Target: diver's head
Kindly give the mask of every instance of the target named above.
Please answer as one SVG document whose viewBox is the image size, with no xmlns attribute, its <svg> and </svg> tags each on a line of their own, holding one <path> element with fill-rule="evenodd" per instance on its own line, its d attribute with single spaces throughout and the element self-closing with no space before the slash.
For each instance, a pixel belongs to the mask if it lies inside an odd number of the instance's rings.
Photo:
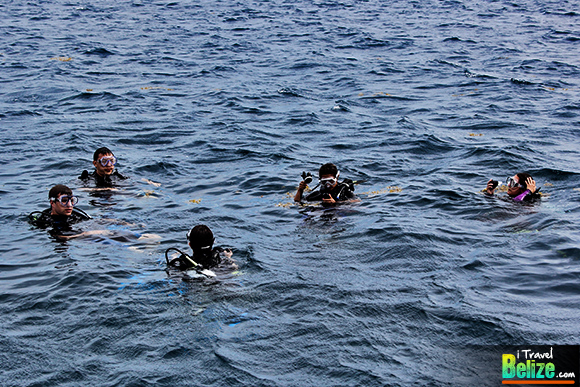
<svg viewBox="0 0 580 387">
<path fill-rule="evenodd" d="M 323 165 L 322 165 L 319 170 L 319 177 L 321 178 L 325 175 L 330 175 L 333 177 L 337 178 L 339 173 L 338 170 L 337 166 L 332 163 L 327 163 Z"/>
<path fill-rule="evenodd" d="M 102 177 L 107 176 L 112 174 L 114 170 L 114 167 L 117 161 L 111 150 L 106 147 L 101 147 L 94 152 L 93 159 L 93 165 L 95 166 L 97 174 Z"/>
<path fill-rule="evenodd" d="M 69 187 L 59 184 L 52 187 L 49 192 L 48 196 L 51 204 L 51 215 L 57 215 L 70 216 L 73 210 L 73 206 L 78 202 L 78 198 L 74 196 L 72 191 Z"/>
<path fill-rule="evenodd" d="M 333 163 L 328 163 L 321 166 L 319 170 L 319 176 L 320 186 L 322 191 L 329 191 L 333 189 L 338 183 L 338 179 L 339 173 L 338 168 Z"/>
<path fill-rule="evenodd" d="M 526 181 L 527 179 L 533 177 L 527 173 L 518 173 L 512 177 L 508 177 L 506 184 L 508 188 L 507 194 L 511 197 L 516 197 L 522 193 L 527 190 L 527 186 Z"/>
<path fill-rule="evenodd" d="M 203 253 L 211 251 L 215 239 L 212 232 L 207 225 L 197 225 L 191 229 L 187 235 L 188 240 L 190 246 L 195 254 Z"/>
</svg>

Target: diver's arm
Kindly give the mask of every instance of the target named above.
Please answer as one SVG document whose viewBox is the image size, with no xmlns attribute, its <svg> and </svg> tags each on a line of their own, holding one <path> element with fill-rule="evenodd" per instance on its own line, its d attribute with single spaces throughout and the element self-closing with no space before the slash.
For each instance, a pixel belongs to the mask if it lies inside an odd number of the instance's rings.
<svg viewBox="0 0 580 387">
<path fill-rule="evenodd" d="M 299 185 L 298 189 L 295 195 L 294 200 L 296 202 L 301 202 L 304 190 L 306 189 L 307 185 L 305 181 L 301 181 Z"/>
<path fill-rule="evenodd" d="M 116 219 L 110 218 L 101 218 L 98 220 L 102 221 L 116 225 L 123 226 L 142 226 L 143 228 L 143 225 L 138 225 L 134 223 L 130 223 L 123 220 Z"/>
<path fill-rule="evenodd" d="M 58 239 L 61 240 L 68 240 L 76 238 L 89 236 L 93 235 L 97 235 L 110 234 L 110 231 L 106 230 L 89 230 L 91 231 L 87 231 L 76 234 L 70 235 L 65 235 L 54 233 L 53 236 Z"/>
</svg>

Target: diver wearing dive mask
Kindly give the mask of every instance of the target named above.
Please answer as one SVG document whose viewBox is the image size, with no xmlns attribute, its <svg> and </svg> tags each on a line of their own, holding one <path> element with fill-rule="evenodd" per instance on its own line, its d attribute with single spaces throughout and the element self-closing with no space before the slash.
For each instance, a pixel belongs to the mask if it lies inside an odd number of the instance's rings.
<svg viewBox="0 0 580 387">
<path fill-rule="evenodd" d="M 340 183 L 337 181 L 340 174 L 335 164 L 328 163 L 321 166 L 319 170 L 319 190 L 311 193 L 304 198 L 307 202 L 320 201 L 326 204 L 332 204 L 339 202 L 354 200 L 358 200 L 354 194 L 354 185 L 351 180 L 346 180 Z M 306 178 L 304 178 L 307 174 L 303 174 L 303 181 L 301 181 L 294 199 L 295 202 L 301 202 L 303 198 L 303 193 L 307 186 Z"/>
<path fill-rule="evenodd" d="M 73 230 L 72 225 L 81 221 L 91 219 L 89 215 L 83 211 L 74 207 L 78 202 L 78 197 L 74 196 L 72 190 L 68 187 L 61 184 L 57 184 L 50 189 L 48 196 L 50 204 L 50 208 L 40 211 L 35 211 L 29 214 L 29 222 L 35 226 L 41 228 L 53 228 L 50 232 L 54 237 L 61 238 L 66 238 L 72 235 L 79 235 L 82 233 Z"/>
<path fill-rule="evenodd" d="M 517 202 L 528 201 L 541 197 L 540 188 L 536 188 L 536 183 L 530 174 L 526 173 L 518 173 L 512 177 L 508 177 L 506 180 L 507 192 L 508 197 Z M 498 183 L 495 181 L 489 180 L 484 193 L 489 196 L 493 195 Z"/>
<path fill-rule="evenodd" d="M 333 177 L 330 175 L 326 175 L 325 177 L 321 177 L 319 180 L 320 189 L 325 191 L 329 191 L 333 188 L 335 187 L 338 182 L 337 178 L 339 174 L 339 172 L 338 171 L 337 177 Z"/>
<path fill-rule="evenodd" d="M 85 169 L 78 178 L 86 182 L 94 182 L 95 186 L 99 188 L 108 187 L 112 187 L 120 181 L 127 179 L 128 178 L 117 171 L 116 167 L 117 159 L 109 148 L 101 147 L 94 152 L 93 157 L 93 164 L 95 169 L 92 173 Z"/>
</svg>

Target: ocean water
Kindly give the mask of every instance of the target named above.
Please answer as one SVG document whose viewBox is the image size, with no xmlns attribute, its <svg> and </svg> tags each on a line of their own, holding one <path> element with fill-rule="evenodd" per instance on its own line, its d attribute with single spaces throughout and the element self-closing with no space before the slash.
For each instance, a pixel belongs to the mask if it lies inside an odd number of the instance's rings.
<svg viewBox="0 0 580 387">
<path fill-rule="evenodd" d="M 499 363 L 484 363 L 476 348 L 501 345 L 580 344 L 580 163 L 580 14 L 574 1 L 282 1 L 5 1 L 0 4 L 0 199 L 2 204 L 0 238 L 0 385 L 5 386 L 410 386 L 498 385 Z M 185 232 L 200 222 L 212 227 L 218 245 L 232 247 L 239 269 L 211 280 L 166 274 L 164 252 L 169 246 L 186 250 Z M 101 235 L 60 243 L 27 223 L 27 214 L 47 207 L 47 191 L 58 182 L 70 186 L 80 198 L 78 206 L 94 217 L 80 226 L 85 230 L 105 230 Z M 330 209 L 291 203 L 302 171 L 315 172 L 323 162 L 337 163 L 342 177 L 356 180 L 360 202 Z M 92 169 L 92 152 L 100 146 L 110 147 L 118 158 L 118 169 L 131 178 L 113 192 L 85 189 L 77 178 L 83 169 Z M 525 170 L 533 176 L 545 195 L 538 204 L 522 205 L 481 195 L 489 177 L 501 180 Z"/>
</svg>

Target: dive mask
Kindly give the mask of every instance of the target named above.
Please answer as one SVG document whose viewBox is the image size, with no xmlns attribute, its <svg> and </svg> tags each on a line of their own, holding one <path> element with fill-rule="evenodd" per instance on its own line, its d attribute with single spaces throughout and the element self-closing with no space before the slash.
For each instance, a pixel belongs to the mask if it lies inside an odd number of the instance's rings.
<svg viewBox="0 0 580 387">
<path fill-rule="evenodd" d="M 109 165 L 113 166 L 115 165 L 117 161 L 116 157 L 112 156 L 105 156 L 98 159 L 98 162 L 104 167 L 105 167 Z"/>
<path fill-rule="evenodd" d="M 62 205 L 65 206 L 70 202 L 73 206 L 77 204 L 78 202 L 78 197 L 74 196 L 62 196 L 59 198 L 49 198 L 52 200 L 56 202 L 58 202 Z"/>
<path fill-rule="evenodd" d="M 331 189 L 337 182 L 337 178 L 325 178 L 323 179 L 319 179 L 320 186 L 327 189 Z"/>
<path fill-rule="evenodd" d="M 509 188 L 513 188 L 519 186 L 519 182 L 518 184 L 512 177 L 508 177 L 506 180 L 506 184 L 508 187 Z"/>
</svg>

